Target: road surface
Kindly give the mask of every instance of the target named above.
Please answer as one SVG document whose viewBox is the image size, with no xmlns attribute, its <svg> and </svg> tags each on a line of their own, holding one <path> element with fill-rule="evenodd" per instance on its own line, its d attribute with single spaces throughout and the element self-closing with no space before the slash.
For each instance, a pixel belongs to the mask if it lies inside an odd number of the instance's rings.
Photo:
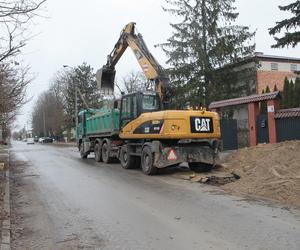
<svg viewBox="0 0 300 250">
<path fill-rule="evenodd" d="M 81 160 L 75 148 L 35 144 L 27 145 L 23 142 L 14 142 L 12 150 L 14 156 L 11 161 L 15 166 L 11 174 L 13 223 L 13 248 L 18 249 L 127 249 L 159 249 L 163 250 L 176 249 L 300 249 L 300 213 L 296 210 L 292 210 L 260 202 L 250 202 L 244 199 L 215 192 L 216 188 L 206 186 L 202 184 L 193 184 L 186 181 L 173 178 L 169 175 L 155 176 L 144 176 L 139 170 L 122 170 L 119 164 L 109 165 L 95 162 L 92 155 L 88 160 Z"/>
</svg>

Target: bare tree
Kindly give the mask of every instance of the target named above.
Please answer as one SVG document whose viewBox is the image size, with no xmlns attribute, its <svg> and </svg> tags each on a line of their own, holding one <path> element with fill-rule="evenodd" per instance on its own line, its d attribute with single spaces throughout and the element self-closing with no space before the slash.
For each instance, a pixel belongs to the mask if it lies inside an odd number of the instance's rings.
<svg viewBox="0 0 300 250">
<path fill-rule="evenodd" d="M 0 66 L 0 122 L 3 124 L 8 124 L 12 122 L 16 115 L 20 107 L 26 103 L 26 88 L 32 79 L 30 78 L 28 73 L 29 69 L 28 67 L 24 68 L 21 67 L 19 68 L 14 67 L 7 63 L 2 63 Z"/>
<path fill-rule="evenodd" d="M 145 91 L 154 89 L 150 81 L 148 81 L 143 73 L 139 71 L 131 71 L 131 72 L 126 75 L 126 76 L 122 78 L 122 83 L 123 87 L 117 85 L 119 89 L 125 92 L 126 93 L 131 93 L 137 91 Z"/>
<path fill-rule="evenodd" d="M 8 135 L 10 125 L 15 118 L 19 109 L 26 101 L 26 88 L 31 80 L 28 76 L 28 67 L 22 68 L 19 66 L 10 64 L 8 59 L 11 59 L 17 56 L 21 51 L 30 37 L 29 28 L 32 18 L 38 15 L 37 11 L 46 0 L 0 0 L 0 125 Z"/>
<path fill-rule="evenodd" d="M 56 72 L 51 82 L 50 88 L 40 96 L 34 108 L 32 120 L 34 132 L 37 135 L 48 135 L 55 136 L 61 134 L 63 130 L 67 130 L 69 135 L 71 130 L 74 126 L 75 108 L 75 88 L 77 88 L 78 95 L 77 99 L 78 111 L 85 108 L 87 103 L 89 108 L 99 108 L 101 96 L 99 89 L 98 91 L 94 72 L 90 65 L 84 63 L 70 70 L 63 70 Z"/>
<path fill-rule="evenodd" d="M 37 11 L 40 7 L 46 0 L 42 0 L 37 2 L 33 0 L 6 0 L 4 1 L 0 1 L 0 62 L 1 62 L 10 57 L 15 56 L 19 54 L 21 49 L 25 46 L 29 38 L 29 34 L 27 33 L 30 22 L 33 17 L 38 15 Z"/>
<path fill-rule="evenodd" d="M 35 135 L 42 136 L 61 137 L 64 126 L 64 115 L 63 106 L 60 100 L 56 98 L 55 94 L 52 90 L 48 90 L 41 94 L 38 99 L 34 107 L 32 115 L 32 122 L 33 132 Z"/>
</svg>

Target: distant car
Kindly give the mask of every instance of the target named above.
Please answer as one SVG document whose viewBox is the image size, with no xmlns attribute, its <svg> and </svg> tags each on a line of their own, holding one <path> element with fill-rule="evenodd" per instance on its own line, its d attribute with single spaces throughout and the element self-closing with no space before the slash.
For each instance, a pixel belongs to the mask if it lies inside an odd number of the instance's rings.
<svg viewBox="0 0 300 250">
<path fill-rule="evenodd" d="M 21 141 L 26 142 L 27 142 L 27 139 L 25 138 Z"/>
<path fill-rule="evenodd" d="M 41 143 L 53 143 L 53 139 L 49 137 L 45 137 L 45 139 L 44 137 Z"/>
<path fill-rule="evenodd" d="M 42 143 L 44 139 L 43 137 L 40 137 L 38 140 L 39 143 Z"/>
<path fill-rule="evenodd" d="M 39 139 L 36 135 L 34 138 L 34 142 L 39 142 Z"/>
<path fill-rule="evenodd" d="M 27 144 L 34 144 L 34 138 L 28 138 L 27 140 Z"/>
</svg>

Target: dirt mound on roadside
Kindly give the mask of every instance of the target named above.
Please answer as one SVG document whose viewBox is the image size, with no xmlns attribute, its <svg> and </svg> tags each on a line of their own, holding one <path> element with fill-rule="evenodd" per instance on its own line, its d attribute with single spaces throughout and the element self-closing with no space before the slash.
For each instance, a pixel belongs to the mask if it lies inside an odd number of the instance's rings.
<svg viewBox="0 0 300 250">
<path fill-rule="evenodd" d="M 235 193 L 255 195 L 273 199 L 285 204 L 299 206 L 300 208 L 300 141 L 288 141 L 275 144 L 262 144 L 255 147 L 241 149 L 227 157 L 224 162 L 225 171 L 233 172 L 241 176 L 241 178 L 235 182 L 224 185 L 223 189 Z"/>
</svg>

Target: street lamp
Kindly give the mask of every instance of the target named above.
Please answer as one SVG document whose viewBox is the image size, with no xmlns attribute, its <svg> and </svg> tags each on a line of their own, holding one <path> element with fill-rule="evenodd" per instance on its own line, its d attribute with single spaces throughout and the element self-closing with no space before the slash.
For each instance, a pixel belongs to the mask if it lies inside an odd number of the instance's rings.
<svg viewBox="0 0 300 250">
<path fill-rule="evenodd" d="M 76 81 L 74 81 L 74 84 L 75 88 L 74 86 L 75 90 L 74 88 L 75 94 L 75 131 L 77 130 L 78 126 L 78 110 L 77 95 L 77 90 Z M 69 68 L 73 71 L 73 75 L 75 71 L 74 67 L 72 67 L 68 65 L 63 65 L 64 68 Z"/>
</svg>

